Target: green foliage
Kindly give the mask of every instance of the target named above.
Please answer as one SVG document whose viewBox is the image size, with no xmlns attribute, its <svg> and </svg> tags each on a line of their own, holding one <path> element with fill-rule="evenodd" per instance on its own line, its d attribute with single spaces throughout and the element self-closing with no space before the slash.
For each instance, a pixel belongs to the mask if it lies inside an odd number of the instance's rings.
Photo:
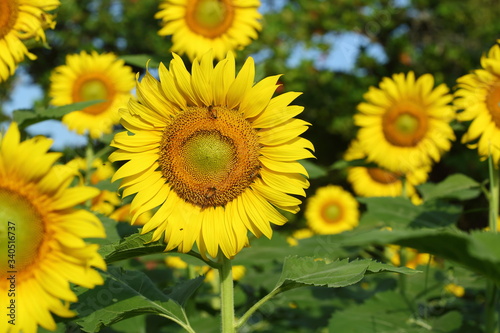
<svg viewBox="0 0 500 333">
<path fill-rule="evenodd" d="M 182 305 L 202 283 L 203 279 L 199 278 L 179 286 L 175 293 L 164 295 L 144 273 L 137 271 L 124 271 L 109 265 L 108 271 L 103 273 L 105 280 L 104 285 L 84 292 L 79 295 L 79 302 L 75 309 L 80 314 L 77 322 L 85 332 L 97 332 L 104 326 L 108 326 L 122 320 L 142 314 L 153 314 L 168 318 L 178 323 L 182 326 L 188 326 L 189 323 Z"/>
</svg>

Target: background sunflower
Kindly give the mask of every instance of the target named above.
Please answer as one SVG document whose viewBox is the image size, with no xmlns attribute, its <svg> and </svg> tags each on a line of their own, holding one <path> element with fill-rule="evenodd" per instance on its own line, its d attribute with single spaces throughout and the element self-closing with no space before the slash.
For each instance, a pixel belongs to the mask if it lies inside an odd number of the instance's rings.
<svg viewBox="0 0 500 333">
<path fill-rule="evenodd" d="M 63 117 L 62 122 L 67 125 L 69 129 L 81 134 L 88 132 L 91 138 L 99 138 L 104 134 L 111 133 L 113 126 L 119 122 L 118 109 L 126 104 L 130 96 L 131 91 L 134 86 L 134 76 L 130 67 L 124 65 L 124 61 L 119 59 L 112 53 L 100 54 L 94 51 L 89 54 L 83 51 L 79 54 L 67 55 L 66 64 L 56 67 L 50 77 L 51 83 L 49 95 L 52 99 L 50 104 L 60 106 L 84 101 L 103 100 L 105 101 L 88 107 L 82 110 L 69 113 Z"/>
</svg>

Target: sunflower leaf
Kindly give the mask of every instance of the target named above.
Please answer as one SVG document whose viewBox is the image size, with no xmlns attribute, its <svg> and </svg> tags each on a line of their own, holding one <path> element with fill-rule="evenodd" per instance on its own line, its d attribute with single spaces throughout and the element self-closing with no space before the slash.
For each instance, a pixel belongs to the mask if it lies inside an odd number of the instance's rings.
<svg viewBox="0 0 500 333">
<path fill-rule="evenodd" d="M 104 285 L 95 288 L 84 292 L 79 295 L 79 302 L 73 305 L 74 309 L 78 312 L 80 318 L 76 320 L 76 323 L 81 326 L 83 331 L 88 332 L 98 332 L 102 327 L 111 325 L 125 319 L 144 314 L 153 314 L 162 316 L 170 319 L 184 327 L 189 326 L 184 310 L 179 301 L 162 293 L 148 277 L 143 272 L 137 271 L 125 271 L 120 268 L 109 266 L 108 271 L 102 273 L 105 279 Z M 185 293 L 181 293 L 180 301 L 185 301 Z"/>
<path fill-rule="evenodd" d="M 293 288 L 307 285 L 316 286 L 325 286 L 333 288 L 345 287 L 357 283 L 367 274 L 371 274 L 385 272 L 394 272 L 404 274 L 414 274 L 419 272 L 405 267 L 398 267 L 369 260 L 355 260 L 351 262 L 347 259 L 328 262 L 323 259 L 318 260 L 313 257 L 303 257 L 293 256 L 285 259 L 281 276 L 275 288 L 275 289 L 282 288 L 288 289 L 288 285 L 292 284 Z"/>
<path fill-rule="evenodd" d="M 447 231 L 432 229 L 422 229 L 420 230 L 374 230 L 362 233 L 353 234 L 349 237 L 345 237 L 340 244 L 344 246 L 379 245 L 393 244 L 413 248 L 422 253 L 429 253 L 436 256 L 453 261 L 496 282 L 500 282 L 500 247 L 497 246 L 500 242 L 500 234 L 481 231 L 476 231 L 469 234 L 457 230 Z"/>
<path fill-rule="evenodd" d="M 332 332 L 350 332 L 354 333 L 385 332 L 405 332 L 409 333 L 426 332 L 453 332 L 461 326 L 462 320 L 461 314 L 457 311 L 451 311 L 442 316 L 435 318 L 420 318 L 415 316 L 409 307 L 408 303 L 400 293 L 393 291 L 387 291 L 382 293 L 378 293 L 364 303 L 356 306 L 351 306 L 344 310 L 334 312 L 329 322 L 329 330 Z"/>
<path fill-rule="evenodd" d="M 164 252 L 165 244 L 161 241 L 151 242 L 153 232 L 150 232 L 143 235 L 139 233 L 137 233 L 111 244 L 102 246 L 99 251 L 108 264 L 114 262 L 131 258 L 152 254 L 160 253 Z"/>
<path fill-rule="evenodd" d="M 436 199 L 446 198 L 451 199 L 466 200 L 475 198 L 481 194 L 481 185 L 470 177 L 462 174 L 454 174 L 449 176 L 439 184 L 427 183 L 418 186 L 418 189 L 421 193 L 425 201 Z"/>
<path fill-rule="evenodd" d="M 136 55 L 123 55 L 119 57 L 126 62 L 126 63 L 137 67 L 144 68 L 158 68 L 160 62 L 156 57 L 144 54 L 140 54 Z"/>
<path fill-rule="evenodd" d="M 53 119 L 58 119 L 62 118 L 66 114 L 75 111 L 81 110 L 86 107 L 99 103 L 103 102 L 103 100 L 93 100 L 91 101 L 87 101 L 79 102 L 59 107 L 45 109 L 25 110 L 27 109 L 19 110 L 15 110 L 12 116 L 14 121 L 18 123 L 19 127 L 24 128 L 33 124 L 38 123 L 42 121 Z"/>
<path fill-rule="evenodd" d="M 436 228 L 454 224 L 458 219 L 462 211 L 462 206 L 456 205 L 436 200 L 427 201 L 420 205 L 416 206 L 409 200 L 405 198 L 399 197 L 394 198 L 390 197 L 371 197 L 369 198 L 358 198 L 358 201 L 367 205 L 367 211 L 362 217 L 360 221 L 360 225 L 367 226 L 379 226 L 377 227 L 387 226 L 395 228 L 397 227 L 432 228 Z"/>
</svg>

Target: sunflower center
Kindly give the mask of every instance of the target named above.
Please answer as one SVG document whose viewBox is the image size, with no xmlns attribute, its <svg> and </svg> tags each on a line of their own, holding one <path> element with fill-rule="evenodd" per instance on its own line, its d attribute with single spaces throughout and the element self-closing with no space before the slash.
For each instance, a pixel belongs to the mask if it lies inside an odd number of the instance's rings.
<svg viewBox="0 0 500 333">
<path fill-rule="evenodd" d="M 500 83 L 497 83 L 491 87 L 486 98 L 486 100 L 487 106 L 492 118 L 496 125 L 496 126 L 500 128 Z"/>
<path fill-rule="evenodd" d="M 232 25 L 234 17 L 234 8 L 229 0 L 195 0 L 188 2 L 186 10 L 186 23 L 192 31 L 205 37 L 213 39 L 225 33 Z"/>
<path fill-rule="evenodd" d="M 341 209 L 336 202 L 330 202 L 326 204 L 325 205 L 321 211 L 322 217 L 326 223 L 333 224 L 337 222 L 341 217 L 342 215 L 342 211 Z"/>
<path fill-rule="evenodd" d="M 259 173 L 260 168 L 258 136 L 256 132 L 237 110 L 231 110 L 224 107 L 189 107 L 178 115 L 165 129 L 162 137 L 159 156 L 159 162 L 162 173 L 178 196 L 186 201 L 203 208 L 213 206 L 223 206 L 237 197 L 250 186 Z"/>
<path fill-rule="evenodd" d="M 222 135 L 217 131 L 200 131 L 195 133 L 188 139 L 184 145 L 183 155 L 189 172 L 198 177 L 212 180 L 219 179 L 226 177 L 228 172 L 232 169 L 235 159 L 235 150 L 231 139 Z"/>
<path fill-rule="evenodd" d="M 18 14 L 18 5 L 16 0 L 2 0 L 0 3 L 0 39 L 2 39 L 11 31 L 15 24 L 17 20 Z"/>
<path fill-rule="evenodd" d="M 38 251 L 44 237 L 44 230 L 42 217 L 36 208 L 27 198 L 9 190 L 0 188 L 0 244 L 2 244 L 3 252 L 8 254 L 7 261 L 3 253 L 0 261 L 0 272 L 15 271 L 20 271 L 37 259 Z"/>
<path fill-rule="evenodd" d="M 390 172 L 384 170 L 380 168 L 367 168 L 367 171 L 370 177 L 375 181 L 379 183 L 386 184 L 391 184 L 396 182 L 400 180 L 397 174 Z"/>
<path fill-rule="evenodd" d="M 420 141 L 424 138 L 428 128 L 428 117 L 419 105 L 409 102 L 402 102 L 389 109 L 384 115 L 382 122 L 383 132 L 387 141 L 396 146 L 411 147 L 418 145 Z"/>
<path fill-rule="evenodd" d="M 114 95 L 114 91 L 111 84 L 109 84 L 106 78 L 96 74 L 90 74 L 88 75 L 83 75 L 75 80 L 73 87 L 73 92 L 72 94 L 73 102 L 78 102 L 96 100 L 107 100 L 107 101 L 90 106 L 82 110 L 84 112 L 94 114 L 98 114 L 107 110 L 111 103 L 111 101 Z"/>
<path fill-rule="evenodd" d="M 81 97 L 83 101 L 89 101 L 94 100 L 105 99 L 107 96 L 107 90 L 106 86 L 102 81 L 98 80 L 90 80 L 88 81 L 83 83 L 81 87 Z"/>
</svg>

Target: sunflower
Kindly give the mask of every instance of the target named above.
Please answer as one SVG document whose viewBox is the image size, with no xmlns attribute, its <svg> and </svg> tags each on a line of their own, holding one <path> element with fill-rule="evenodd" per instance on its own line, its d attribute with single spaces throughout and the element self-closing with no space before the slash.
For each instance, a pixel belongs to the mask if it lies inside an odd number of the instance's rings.
<svg viewBox="0 0 500 333">
<path fill-rule="evenodd" d="M 24 60 L 25 56 L 32 60 L 36 59 L 35 55 L 29 52 L 22 40 L 32 39 L 45 41 L 45 36 L 44 29 L 56 27 L 52 16 L 46 12 L 56 9 L 60 5 L 60 1 L 54 0 L 37 1 L 31 0 L 1 0 L 0 6 L 0 82 L 4 81 L 10 76 L 14 74 L 18 64 Z"/>
<path fill-rule="evenodd" d="M 459 121 L 472 121 L 467 131 L 461 139 L 462 143 L 477 142 L 469 145 L 472 148 L 477 148 L 480 156 L 486 158 L 491 155 L 497 166 L 500 160 L 500 146 L 498 143 L 500 139 L 500 46 L 497 44 L 490 49 L 487 55 L 483 55 L 481 62 L 482 69 L 478 69 L 469 74 L 462 76 L 457 80 L 458 88 L 455 94 L 456 98 L 453 104 L 459 109 L 464 110 L 456 115 Z"/>
<path fill-rule="evenodd" d="M 52 331 L 57 327 L 50 313 L 63 317 L 70 317 L 75 314 L 69 310 L 69 302 L 77 302 L 77 297 L 70 288 L 70 283 L 75 283 L 87 288 L 103 283 L 101 276 L 93 267 L 105 269 L 106 265 L 97 252 L 98 246 L 94 244 L 86 244 L 83 239 L 94 237 L 105 237 L 104 229 L 98 219 L 92 214 L 84 210 L 73 208 L 76 204 L 84 202 L 98 194 L 98 190 L 88 187 L 80 186 L 68 188 L 75 175 L 75 171 L 64 165 L 52 166 L 61 154 L 47 152 L 52 141 L 41 136 L 20 143 L 20 133 L 16 124 L 12 123 L 8 130 L 0 139 L 0 243 L 13 250 L 9 252 L 5 250 L 0 261 L 0 280 L 1 306 L 4 310 L 14 303 L 15 311 L 15 327 L 4 318 L 0 322 L 0 332 L 36 332 L 38 325 Z"/>
<path fill-rule="evenodd" d="M 308 227 L 318 234 L 337 234 L 355 228 L 358 224 L 359 213 L 358 208 L 358 204 L 354 197 L 340 186 L 329 185 L 316 190 L 315 195 L 308 199 L 308 203 L 305 213 Z"/>
<path fill-rule="evenodd" d="M 192 75 L 187 71 L 180 57 L 174 53 L 168 70 L 162 63 L 159 68 L 160 83 L 148 73 L 137 85 L 138 100 L 130 99 L 127 109 L 121 110 L 122 124 L 128 131 L 116 134 L 111 145 L 120 149 L 111 154 L 110 161 L 128 161 L 115 173 L 113 180 L 122 179 L 123 197 L 137 193 L 132 202 L 133 223 L 138 215 L 155 207 L 160 206 L 152 218 L 142 229 L 143 233 L 156 229 L 153 235 L 154 241 L 164 236 L 167 251 L 177 248 L 181 252 L 189 252 L 196 241 L 200 254 L 216 257 L 221 249 L 223 254 L 230 259 L 248 243 L 247 233 L 248 229 L 256 236 L 272 237 L 271 223 L 282 226 L 287 220 L 276 208 L 293 213 L 298 211 L 301 200 L 288 194 L 304 196 L 308 185 L 306 169 L 296 160 L 312 157 L 313 144 L 298 136 L 308 128 L 308 122 L 293 118 L 304 110 L 301 106 L 288 106 L 300 93 L 288 92 L 272 98 L 279 76 L 268 77 L 254 85 L 255 66 L 252 58 L 248 58 L 235 78 L 235 60 L 231 53 L 214 67 L 212 53 L 207 53 L 200 59 L 195 59 L 192 65 Z"/>
<path fill-rule="evenodd" d="M 98 138 L 105 134 L 111 133 L 113 126 L 119 122 L 118 108 L 125 106 L 130 97 L 130 93 L 134 86 L 134 75 L 130 67 L 124 65 L 124 61 L 119 59 L 112 53 L 100 54 L 94 51 L 90 54 L 83 51 L 79 54 L 67 55 L 66 64 L 56 67 L 50 77 L 51 84 L 49 94 L 52 99 L 51 103 L 56 106 L 61 106 L 83 101 L 100 100 L 105 100 L 105 102 L 95 104 L 79 111 L 75 111 L 65 115 L 62 119 L 63 123 L 67 125 L 70 130 L 75 130 L 79 135 L 89 130 L 91 138 Z"/>
<path fill-rule="evenodd" d="M 262 27 L 258 20 L 262 17 L 258 10 L 260 0 L 163 0 L 155 17 L 162 20 L 163 27 L 158 33 L 163 36 L 172 35 L 172 51 L 181 54 L 186 53 L 191 60 L 202 55 L 212 48 L 215 58 L 222 59 L 226 56 L 227 52 L 242 48 L 250 44 L 252 39 L 257 39 L 257 33 Z"/>
<path fill-rule="evenodd" d="M 405 196 L 409 197 L 415 205 L 421 203 L 421 199 L 418 195 L 415 186 L 423 183 L 427 180 L 431 167 L 426 165 L 407 172 L 406 174 L 392 172 L 379 167 L 373 166 L 366 167 L 362 166 L 358 167 L 350 167 L 347 171 L 347 179 L 352 186 L 355 193 L 360 196 L 367 197 L 395 197 L 403 195 L 403 179 L 405 182 Z M 343 158 L 348 161 L 365 158 L 366 155 L 358 140 L 353 140 L 350 145 Z"/>
<path fill-rule="evenodd" d="M 111 178 L 114 173 L 114 169 L 111 163 L 107 161 L 103 161 L 99 158 L 94 159 L 91 164 L 91 170 L 87 171 L 87 164 L 86 160 L 80 157 L 78 157 L 65 164 L 75 170 L 75 172 L 80 173 L 81 171 L 91 172 L 88 176 L 90 185 L 95 185 L 104 180 Z M 108 216 L 115 212 L 115 208 L 122 202 L 115 191 L 101 190 L 98 195 L 91 200 L 91 210 L 98 213 Z M 81 179 L 83 178 L 80 174 Z"/>
<path fill-rule="evenodd" d="M 360 143 L 367 155 L 367 160 L 393 172 L 405 172 L 439 161 L 442 154 L 450 149 L 451 145 L 450 140 L 456 139 L 449 123 L 454 117 L 454 112 L 452 106 L 448 105 L 452 98 L 446 85 L 442 84 L 433 89 L 434 79 L 432 75 L 426 74 L 416 79 L 413 72 L 409 72 L 407 76 L 402 73 L 393 75 L 392 79 L 387 77 L 382 80 L 379 88 L 370 87 L 369 91 L 364 95 L 365 102 L 359 103 L 358 108 L 359 113 L 354 116 L 355 124 L 360 127 L 358 136 Z"/>
</svg>

